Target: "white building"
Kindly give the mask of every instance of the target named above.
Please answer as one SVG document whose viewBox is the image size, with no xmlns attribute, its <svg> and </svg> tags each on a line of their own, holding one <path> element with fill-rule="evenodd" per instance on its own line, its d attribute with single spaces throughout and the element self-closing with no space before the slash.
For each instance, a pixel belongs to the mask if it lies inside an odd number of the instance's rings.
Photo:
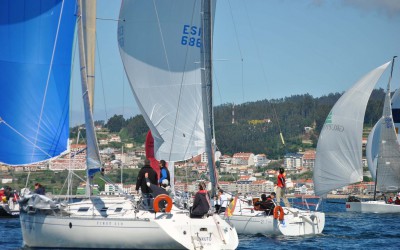
<svg viewBox="0 0 400 250">
<path fill-rule="evenodd" d="M 269 160 L 268 160 L 265 154 L 258 154 L 254 156 L 254 165 L 257 167 L 262 167 L 267 166 L 267 164 L 271 161 Z"/>
</svg>

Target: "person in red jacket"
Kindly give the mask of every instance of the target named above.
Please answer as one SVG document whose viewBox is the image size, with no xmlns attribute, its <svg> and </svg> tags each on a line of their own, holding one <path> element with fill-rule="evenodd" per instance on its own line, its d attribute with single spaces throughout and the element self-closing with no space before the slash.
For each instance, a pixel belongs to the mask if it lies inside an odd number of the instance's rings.
<svg viewBox="0 0 400 250">
<path fill-rule="evenodd" d="M 276 195 L 277 205 L 280 206 L 280 199 L 282 198 L 286 207 L 290 207 L 290 203 L 289 202 L 285 195 L 286 185 L 285 175 L 285 171 L 284 168 L 280 168 L 279 170 L 279 174 L 277 178 Z"/>
</svg>

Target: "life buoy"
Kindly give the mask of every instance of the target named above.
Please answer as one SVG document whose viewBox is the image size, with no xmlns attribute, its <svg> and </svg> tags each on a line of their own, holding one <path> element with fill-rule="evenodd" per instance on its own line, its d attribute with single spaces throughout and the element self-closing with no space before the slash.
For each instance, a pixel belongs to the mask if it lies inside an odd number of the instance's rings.
<svg viewBox="0 0 400 250">
<path fill-rule="evenodd" d="M 281 206 L 277 206 L 274 208 L 273 215 L 274 219 L 278 219 L 278 217 L 280 221 L 283 221 L 284 219 L 284 212 L 282 207 Z"/>
<path fill-rule="evenodd" d="M 160 194 L 154 199 L 153 204 L 153 208 L 155 212 L 160 212 L 162 209 L 165 212 L 169 213 L 171 211 L 172 207 L 172 200 L 168 195 L 164 194 Z M 165 201 L 167 203 L 165 208 L 161 208 L 160 210 L 160 204 L 158 204 L 162 201 Z"/>
</svg>

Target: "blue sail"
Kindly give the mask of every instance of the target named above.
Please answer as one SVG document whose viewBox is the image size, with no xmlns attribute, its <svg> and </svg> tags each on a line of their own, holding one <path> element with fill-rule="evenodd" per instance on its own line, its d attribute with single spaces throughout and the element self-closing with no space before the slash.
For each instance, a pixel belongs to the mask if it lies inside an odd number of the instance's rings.
<svg viewBox="0 0 400 250">
<path fill-rule="evenodd" d="M 0 162 L 11 165 L 19 165 L 43 161 L 56 156 L 67 150 L 69 131 L 69 100 L 72 48 L 76 18 L 75 13 L 75 1 L 49 0 L 44 1 L 2 0 L 0 4 L 0 139 Z"/>
</svg>

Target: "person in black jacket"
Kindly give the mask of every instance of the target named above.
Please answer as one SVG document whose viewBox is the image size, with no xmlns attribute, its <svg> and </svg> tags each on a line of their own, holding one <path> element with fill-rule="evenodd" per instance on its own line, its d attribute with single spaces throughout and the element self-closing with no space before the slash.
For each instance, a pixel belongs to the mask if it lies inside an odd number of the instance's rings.
<svg viewBox="0 0 400 250">
<path fill-rule="evenodd" d="M 210 209 L 210 205 L 208 193 L 205 187 L 206 187 L 205 183 L 200 181 L 199 186 L 199 191 L 196 193 L 190 215 L 191 218 L 201 218 L 208 213 L 209 209 Z"/>
<path fill-rule="evenodd" d="M 144 200 L 145 201 L 143 205 L 144 205 L 146 209 L 149 209 L 151 205 L 151 200 L 152 196 L 151 193 L 153 192 L 150 187 L 147 186 L 146 181 L 145 174 L 147 173 L 148 174 L 148 178 L 152 184 L 157 185 L 158 183 L 157 173 L 151 168 L 149 159 L 145 158 L 144 165 L 139 172 L 137 179 L 136 186 L 136 191 L 138 192 L 140 187 L 142 194 L 142 196 Z"/>
<path fill-rule="evenodd" d="M 34 193 L 41 195 L 45 195 L 45 188 L 39 183 L 35 183 L 34 188 L 35 188 Z"/>
<path fill-rule="evenodd" d="M 268 197 L 264 194 L 261 195 L 261 201 L 256 202 L 255 205 L 258 206 L 258 205 L 260 206 L 260 210 L 265 211 L 266 215 L 270 215 L 272 214 L 275 207 L 275 204 L 273 199 L 275 198 L 276 194 L 275 192 L 272 192 Z"/>
</svg>

